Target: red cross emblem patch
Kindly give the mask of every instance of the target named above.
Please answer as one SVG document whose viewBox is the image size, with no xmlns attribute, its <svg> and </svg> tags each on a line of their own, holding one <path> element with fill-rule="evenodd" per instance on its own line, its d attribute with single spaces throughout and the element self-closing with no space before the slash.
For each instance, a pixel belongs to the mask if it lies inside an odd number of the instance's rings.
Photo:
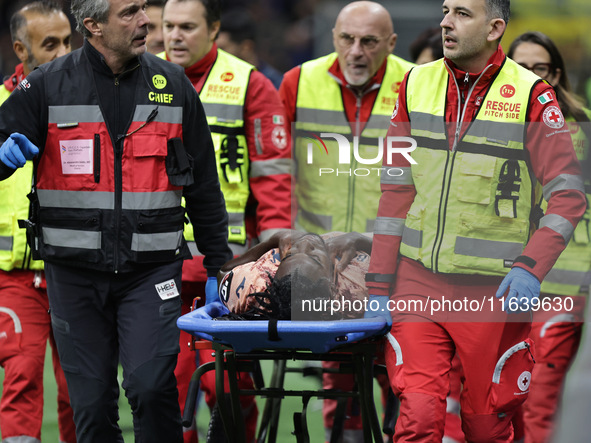
<svg viewBox="0 0 591 443">
<path fill-rule="evenodd" d="M 553 129 L 558 129 L 563 127 L 565 122 L 564 118 L 560 110 L 557 106 L 549 106 L 544 110 L 543 115 L 543 120 L 546 125 Z"/>
<path fill-rule="evenodd" d="M 531 373 L 528 371 L 523 371 L 518 378 L 518 385 L 519 389 L 523 392 L 527 391 L 530 385 L 531 379 Z"/>
</svg>

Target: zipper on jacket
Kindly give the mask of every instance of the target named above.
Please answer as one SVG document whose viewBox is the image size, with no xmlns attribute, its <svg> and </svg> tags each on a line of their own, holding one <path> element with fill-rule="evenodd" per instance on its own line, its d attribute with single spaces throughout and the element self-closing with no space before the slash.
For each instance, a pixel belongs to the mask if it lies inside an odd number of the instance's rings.
<svg viewBox="0 0 591 443">
<path fill-rule="evenodd" d="M 469 73 L 467 72 L 466 71 L 461 92 L 461 103 L 464 104 L 466 103 L 466 98 L 465 93 L 469 88 Z"/>
<path fill-rule="evenodd" d="M 94 179 L 95 183 L 100 183 L 100 172 L 101 164 L 100 166 L 101 152 L 101 147 L 100 134 L 95 134 L 94 137 L 94 165 L 93 169 L 94 175 Z"/>
<path fill-rule="evenodd" d="M 115 187 L 114 204 L 114 219 L 115 225 L 114 248 L 114 272 L 118 273 L 120 246 L 121 220 L 122 212 L 122 156 L 123 146 L 125 135 L 117 135 L 117 137 L 114 141 L 113 145 L 114 151 L 114 183 Z M 118 120 L 120 117 L 120 108 L 119 103 L 120 99 L 119 78 L 117 75 L 115 78 L 115 114 Z"/>
<path fill-rule="evenodd" d="M 352 151 L 349 156 L 353 159 L 350 165 L 350 170 L 351 174 L 348 189 L 347 209 L 345 223 L 345 232 L 353 231 L 355 207 L 355 176 L 354 172 L 357 166 L 357 162 Z M 353 149 L 355 137 L 360 137 L 360 129 L 361 125 L 360 118 L 360 112 L 362 104 L 362 94 L 356 94 L 356 100 L 355 123 L 351 143 L 352 141 L 351 149 Z"/>
<path fill-rule="evenodd" d="M 458 110 L 455 133 L 452 148 L 451 162 L 449 162 L 449 151 L 446 163 L 442 183 L 442 191 L 440 195 L 440 202 L 436 235 L 432 251 L 431 263 L 433 273 L 438 272 L 438 261 L 444 235 L 447 207 L 451 185 L 451 180 L 456 154 L 456 149 L 458 144 L 465 115 L 470 98 L 476 86 L 482 77 L 492 65 L 492 63 L 485 68 L 469 90 L 464 103 L 462 101 L 460 87 L 452 70 L 448 68 L 454 81 L 458 94 Z M 467 71 L 464 77 L 463 87 L 466 87 L 469 83 L 469 74 Z M 477 110 L 469 124 L 476 118 Z"/>
</svg>

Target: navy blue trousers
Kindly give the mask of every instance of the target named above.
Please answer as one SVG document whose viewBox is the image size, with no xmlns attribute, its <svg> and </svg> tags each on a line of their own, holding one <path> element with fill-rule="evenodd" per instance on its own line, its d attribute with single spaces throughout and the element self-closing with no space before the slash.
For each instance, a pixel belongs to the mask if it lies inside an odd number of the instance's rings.
<svg viewBox="0 0 591 443">
<path fill-rule="evenodd" d="M 176 325 L 181 309 L 180 295 L 174 296 L 175 288 L 180 294 L 182 260 L 171 263 L 147 266 L 139 271 L 118 274 L 101 272 L 46 263 L 45 267 L 52 324 L 61 363 L 65 373 L 75 422 L 78 443 L 124 442 L 118 423 L 118 407 L 119 387 L 117 378 L 118 362 L 123 366 L 123 386 L 132 410 L 135 440 L 142 443 L 157 442 L 182 443 L 182 426 L 174 371 L 179 350 L 179 331 Z"/>
</svg>

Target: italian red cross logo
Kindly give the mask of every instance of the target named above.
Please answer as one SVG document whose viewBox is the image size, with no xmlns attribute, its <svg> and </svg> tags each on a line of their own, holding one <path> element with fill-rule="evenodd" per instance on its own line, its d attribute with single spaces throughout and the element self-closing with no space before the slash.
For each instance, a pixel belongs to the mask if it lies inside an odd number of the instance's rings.
<svg viewBox="0 0 591 443">
<path fill-rule="evenodd" d="M 531 373 L 528 371 L 524 371 L 519 375 L 518 380 L 518 385 L 519 389 L 523 392 L 527 391 L 530 385 L 531 379 Z"/>
<path fill-rule="evenodd" d="M 553 129 L 558 129 L 563 127 L 565 122 L 564 118 L 560 109 L 556 106 L 548 106 L 543 113 L 543 120 L 545 124 L 549 127 Z"/>
<path fill-rule="evenodd" d="M 559 121 L 561 117 L 560 115 L 553 112 L 549 115 L 548 119 L 549 118 L 552 122 L 556 122 Z"/>
</svg>

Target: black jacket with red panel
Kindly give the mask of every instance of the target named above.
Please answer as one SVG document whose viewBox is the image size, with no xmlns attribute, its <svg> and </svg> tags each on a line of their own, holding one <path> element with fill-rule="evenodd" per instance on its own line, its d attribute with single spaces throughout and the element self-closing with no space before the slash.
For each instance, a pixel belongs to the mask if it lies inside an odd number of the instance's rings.
<svg viewBox="0 0 591 443">
<path fill-rule="evenodd" d="M 185 196 L 188 215 L 195 228 L 198 247 L 206 256 L 205 265 L 211 276 L 232 256 L 226 242 L 227 216 L 216 170 L 213 146 L 203 109 L 197 94 L 181 68 L 147 53 L 131 61 L 121 74 L 113 75 L 98 52 L 86 40 L 84 47 L 39 68 L 22 81 L 0 110 L 0 143 L 14 132 L 24 133 L 41 150 L 35 161 L 32 221 L 36 224 L 30 231 L 34 251 L 45 261 L 99 270 L 125 272 L 149 263 L 167 262 L 190 257 L 183 235 L 185 213 L 180 197 Z M 6 178 L 12 171 L 0 164 L 0 178 Z"/>
</svg>

